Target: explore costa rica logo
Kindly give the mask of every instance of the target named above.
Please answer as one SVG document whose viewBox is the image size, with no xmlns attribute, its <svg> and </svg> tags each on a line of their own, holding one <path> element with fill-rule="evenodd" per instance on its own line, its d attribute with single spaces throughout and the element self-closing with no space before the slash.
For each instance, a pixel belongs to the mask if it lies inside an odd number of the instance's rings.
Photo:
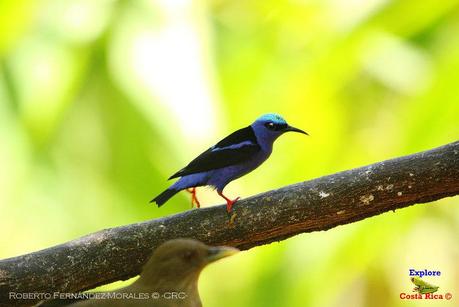
<svg viewBox="0 0 459 307">
<path fill-rule="evenodd" d="M 441 276 L 441 272 L 439 271 L 424 270 L 418 271 L 414 269 L 409 269 L 409 274 L 411 283 L 415 286 L 410 293 L 404 292 L 400 293 L 400 299 L 416 300 L 420 299 L 447 300 L 451 300 L 453 295 L 449 292 L 439 292 L 440 287 L 437 285 L 427 281 L 423 278 L 426 276 L 433 277 L 437 277 Z"/>
</svg>

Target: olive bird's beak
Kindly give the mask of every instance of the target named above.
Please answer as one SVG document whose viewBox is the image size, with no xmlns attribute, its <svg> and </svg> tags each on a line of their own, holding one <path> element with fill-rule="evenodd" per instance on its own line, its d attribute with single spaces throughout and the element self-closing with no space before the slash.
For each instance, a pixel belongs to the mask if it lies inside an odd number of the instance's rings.
<svg viewBox="0 0 459 307">
<path fill-rule="evenodd" d="M 310 135 L 308 133 L 302 130 L 291 126 L 287 126 L 284 130 L 286 132 L 296 132 L 301 133 L 306 135 Z"/>
<path fill-rule="evenodd" d="M 208 250 L 208 254 L 207 259 L 209 262 L 213 262 L 222 258 L 224 258 L 235 254 L 239 252 L 240 251 L 236 248 L 224 246 L 219 246 L 215 247 L 210 247 Z"/>
</svg>

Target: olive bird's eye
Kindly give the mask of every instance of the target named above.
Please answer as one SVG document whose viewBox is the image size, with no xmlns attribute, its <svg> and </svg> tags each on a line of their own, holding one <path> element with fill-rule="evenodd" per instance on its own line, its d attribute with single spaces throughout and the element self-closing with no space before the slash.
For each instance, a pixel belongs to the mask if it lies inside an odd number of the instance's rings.
<svg viewBox="0 0 459 307">
<path fill-rule="evenodd" d="M 275 130 L 275 124 L 273 122 L 269 122 L 265 124 L 266 127 L 271 130 Z"/>
<path fill-rule="evenodd" d="M 193 258 L 197 257 L 196 256 L 196 253 L 192 251 L 186 251 L 182 256 L 184 261 L 189 262 L 193 260 Z"/>
</svg>

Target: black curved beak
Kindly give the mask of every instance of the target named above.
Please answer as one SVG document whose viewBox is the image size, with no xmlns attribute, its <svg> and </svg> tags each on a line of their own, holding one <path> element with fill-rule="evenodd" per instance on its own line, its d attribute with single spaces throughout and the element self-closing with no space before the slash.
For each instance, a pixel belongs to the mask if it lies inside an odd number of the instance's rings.
<svg viewBox="0 0 459 307">
<path fill-rule="evenodd" d="M 291 126 L 287 126 L 284 130 L 286 132 L 296 132 L 301 133 L 306 135 L 310 135 L 308 133 L 302 130 Z"/>
</svg>

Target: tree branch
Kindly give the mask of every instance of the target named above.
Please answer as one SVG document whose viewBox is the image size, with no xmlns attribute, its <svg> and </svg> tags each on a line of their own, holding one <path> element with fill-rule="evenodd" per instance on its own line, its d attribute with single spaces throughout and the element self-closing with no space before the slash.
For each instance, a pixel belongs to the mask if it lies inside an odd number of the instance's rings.
<svg viewBox="0 0 459 307">
<path fill-rule="evenodd" d="M 459 141 L 432 150 L 394 159 L 288 186 L 241 200 L 233 207 L 233 223 L 229 224 L 230 217 L 222 205 L 182 213 L 145 222 L 103 230 L 78 239 L 37 252 L 0 261 L 0 301 L 8 305 L 27 305 L 36 301 L 8 301 L 9 292 L 29 293 L 34 292 L 74 292 L 88 289 L 117 280 L 130 278 L 138 274 L 142 265 L 155 247 L 170 238 L 191 237 L 212 245 L 228 245 L 244 249 L 284 239 L 300 233 L 324 230 L 418 203 L 430 202 L 442 198 L 459 194 Z"/>
</svg>

